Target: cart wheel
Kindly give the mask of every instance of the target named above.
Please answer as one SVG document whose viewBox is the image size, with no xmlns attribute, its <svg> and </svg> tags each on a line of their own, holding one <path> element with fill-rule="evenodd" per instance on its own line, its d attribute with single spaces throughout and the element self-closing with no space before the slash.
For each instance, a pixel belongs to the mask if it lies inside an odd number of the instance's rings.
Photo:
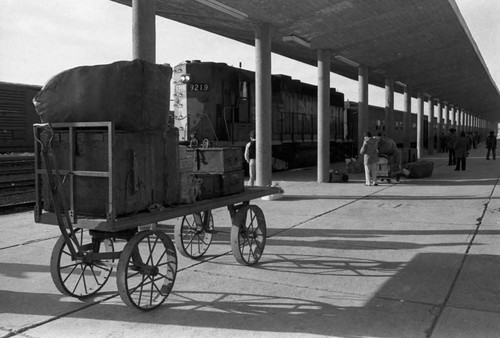
<svg viewBox="0 0 500 338">
<path fill-rule="evenodd" d="M 191 214 L 193 215 L 184 216 L 181 223 L 175 225 L 174 234 L 176 247 L 183 256 L 191 258 L 198 258 L 204 255 L 211 243 L 214 229 L 214 224 L 212 215 L 210 209 L 201 213 Z"/>
<path fill-rule="evenodd" d="M 252 265 L 258 262 L 264 250 L 266 239 L 266 225 L 264 216 L 262 211 L 258 206 L 252 205 L 246 205 L 239 209 L 233 218 L 233 225 L 231 231 L 231 246 L 233 254 L 239 263 L 245 265 Z"/>
<path fill-rule="evenodd" d="M 63 294 L 75 297 L 82 298 L 95 294 L 102 288 L 109 278 L 112 272 L 113 268 L 106 264 L 115 260 L 105 260 L 84 262 L 80 259 L 73 259 L 70 251 L 63 236 L 61 235 L 54 246 L 51 257 L 50 268 L 52 279 L 58 290 Z M 114 247 L 111 239 L 102 239 L 94 238 L 90 235 L 88 230 L 79 229 L 75 229 L 75 239 L 82 248 L 83 253 L 114 252 Z"/>
<path fill-rule="evenodd" d="M 149 311 L 161 305 L 168 296 L 174 285 L 177 269 L 177 258 L 175 248 L 169 237 L 163 232 L 156 230 L 147 230 L 136 233 L 126 244 L 120 256 L 117 269 L 117 285 L 120 296 L 124 303 L 144 311 Z"/>
</svg>

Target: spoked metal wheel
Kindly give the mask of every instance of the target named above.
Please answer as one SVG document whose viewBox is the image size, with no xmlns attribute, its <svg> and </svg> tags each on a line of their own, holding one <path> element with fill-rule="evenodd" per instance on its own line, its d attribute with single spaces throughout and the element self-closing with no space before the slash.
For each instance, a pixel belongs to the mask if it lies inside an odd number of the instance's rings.
<svg viewBox="0 0 500 338">
<path fill-rule="evenodd" d="M 148 230 L 139 232 L 127 242 L 120 256 L 117 271 L 117 285 L 120 296 L 124 303 L 130 306 L 133 306 L 141 310 L 148 311 L 160 306 L 168 296 L 174 285 L 177 269 L 177 258 L 175 248 L 169 237 L 163 232 L 156 230 Z"/>
<path fill-rule="evenodd" d="M 210 210 L 208 210 L 201 213 L 197 213 L 190 215 L 184 216 L 181 223 L 176 224 L 174 231 L 175 243 L 178 250 L 183 256 L 191 258 L 198 258 L 204 255 L 211 243 L 214 230 L 214 224 L 212 214 Z"/>
<path fill-rule="evenodd" d="M 109 278 L 113 269 L 111 264 L 114 260 L 93 260 L 87 261 L 82 258 L 73 257 L 62 234 L 54 246 L 51 257 L 50 268 L 52 279 L 58 290 L 65 295 L 81 298 L 93 295 L 103 287 Z M 84 253 L 114 252 L 114 246 L 110 239 L 95 238 L 90 235 L 88 230 L 80 229 L 75 229 L 75 236 L 74 241 L 78 243 Z"/>
<path fill-rule="evenodd" d="M 247 205 L 240 208 L 233 217 L 233 223 L 231 231 L 231 246 L 233 254 L 239 263 L 245 265 L 252 265 L 258 262 L 264 251 L 266 239 L 266 225 L 264 216 L 262 211 L 258 206 L 252 205 Z"/>
</svg>

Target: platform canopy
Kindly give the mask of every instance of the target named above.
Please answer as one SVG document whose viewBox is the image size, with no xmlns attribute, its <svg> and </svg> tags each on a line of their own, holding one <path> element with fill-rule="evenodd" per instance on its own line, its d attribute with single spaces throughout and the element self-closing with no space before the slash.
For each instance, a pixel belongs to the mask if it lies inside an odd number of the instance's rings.
<svg viewBox="0 0 500 338">
<path fill-rule="evenodd" d="M 410 85 L 413 96 L 420 92 L 449 103 L 491 122 L 500 122 L 500 94 L 454 0 L 316 0 L 312 1 L 296 0 L 156 0 L 156 15 L 239 41 L 254 46 L 255 23 L 269 23 L 272 27 L 272 52 L 312 65 L 317 66 L 317 49 L 327 49 L 332 51 L 332 72 L 357 80 L 359 63 L 369 68 L 369 84 L 384 87 L 386 77 L 391 77 L 397 82 Z M 111 0 L 131 6 L 133 0 Z M 402 91 L 402 87 L 396 86 L 396 91 Z"/>
</svg>

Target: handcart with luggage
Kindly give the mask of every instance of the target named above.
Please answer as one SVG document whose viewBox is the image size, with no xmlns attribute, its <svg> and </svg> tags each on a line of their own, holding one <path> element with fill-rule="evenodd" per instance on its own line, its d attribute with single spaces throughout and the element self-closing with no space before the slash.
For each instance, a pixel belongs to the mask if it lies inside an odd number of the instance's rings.
<svg viewBox="0 0 500 338">
<path fill-rule="evenodd" d="M 401 177 L 404 177 L 404 174 L 401 162 L 401 156 L 400 151 L 397 147 L 395 143 L 392 139 L 385 137 L 380 137 L 379 142 L 378 150 L 377 175 L 377 179 L 381 181 L 385 181 L 390 184 L 394 180 L 398 182 L 400 181 Z"/>
<path fill-rule="evenodd" d="M 61 233 L 52 251 L 50 266 L 51 277 L 60 293 L 79 298 L 92 296 L 102 289 L 115 270 L 119 296 L 127 305 L 146 311 L 156 308 L 164 302 L 173 288 L 177 271 L 177 253 L 173 243 L 160 222 L 177 218 L 183 218 L 174 228 L 175 244 L 179 252 L 187 257 L 198 258 L 204 255 L 211 243 L 215 228 L 211 210 L 224 207 L 228 209 L 231 220 L 230 243 L 233 255 L 238 262 L 244 265 L 252 265 L 258 262 L 262 255 L 266 244 L 266 223 L 263 211 L 257 205 L 249 204 L 251 200 L 283 192 L 279 187 L 246 187 L 241 192 L 194 201 L 189 204 L 152 204 L 150 208 L 131 210 L 126 209 L 131 205 L 136 206 L 154 194 L 155 181 L 151 182 L 153 190 L 143 194 L 145 176 L 140 179 L 140 154 L 133 151 L 119 154 L 114 150 L 123 148 L 117 135 L 112 122 L 72 122 L 34 125 L 35 143 L 35 172 L 36 194 L 35 222 L 58 225 Z M 92 147 L 82 145 L 84 141 L 98 142 L 99 148 L 92 154 Z M 117 178 L 125 180 L 126 184 L 123 191 L 117 185 Z M 130 160 L 131 169 L 121 170 L 125 159 Z M 94 192 L 85 194 L 90 185 Z M 145 168 L 158 164 L 148 163 Z M 91 133 L 87 130 L 100 131 Z"/>
</svg>

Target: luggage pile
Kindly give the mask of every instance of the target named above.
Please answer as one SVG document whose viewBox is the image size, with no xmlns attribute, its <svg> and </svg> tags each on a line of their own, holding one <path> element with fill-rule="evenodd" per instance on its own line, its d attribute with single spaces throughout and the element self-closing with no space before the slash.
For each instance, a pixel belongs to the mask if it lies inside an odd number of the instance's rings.
<svg viewBox="0 0 500 338">
<path fill-rule="evenodd" d="M 409 178 L 423 178 L 432 176 L 434 164 L 432 161 L 418 160 L 417 161 L 405 164 L 403 167 L 404 173 L 405 171 L 405 176 Z"/>
<path fill-rule="evenodd" d="M 69 180 L 64 179 L 63 192 L 67 205 L 79 214 L 108 217 L 129 214 L 148 209 L 151 205 L 170 205 L 180 203 L 178 130 L 169 122 L 171 66 L 157 65 L 141 60 L 129 61 L 121 61 L 106 65 L 76 67 L 63 72 L 50 79 L 33 100 L 37 112 L 42 122 L 69 127 L 54 128 L 54 135 L 42 135 L 42 137 L 52 137 L 51 146 L 57 160 L 57 165 L 62 174 L 71 173 Z M 44 174 L 41 184 L 45 211 L 54 211 L 50 200 L 48 182 Z M 111 123 L 115 127 L 111 130 L 105 126 Z"/>
</svg>

